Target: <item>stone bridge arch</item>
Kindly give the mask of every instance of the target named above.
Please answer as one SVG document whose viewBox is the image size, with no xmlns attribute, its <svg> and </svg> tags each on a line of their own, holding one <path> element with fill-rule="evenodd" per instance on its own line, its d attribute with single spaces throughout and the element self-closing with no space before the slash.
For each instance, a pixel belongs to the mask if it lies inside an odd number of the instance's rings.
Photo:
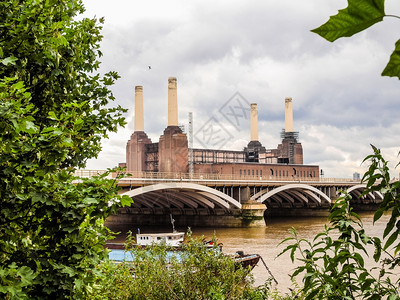
<svg viewBox="0 0 400 300">
<path fill-rule="evenodd" d="M 361 184 L 353 186 L 346 190 L 347 193 L 352 196 L 352 200 L 350 200 L 354 203 L 378 203 L 382 201 L 383 199 L 383 195 L 378 191 L 369 192 L 369 193 L 365 195 L 361 195 L 365 192 L 366 186 L 366 184 Z"/>
<path fill-rule="evenodd" d="M 156 210 L 171 209 L 182 214 L 189 210 L 198 212 L 201 211 L 222 211 L 226 213 L 233 209 L 241 209 L 242 205 L 235 199 L 215 189 L 205 186 L 197 184 L 184 182 L 171 182 L 169 183 L 162 183 L 149 185 L 123 192 L 122 195 L 127 195 L 134 198 L 133 209 L 144 210 L 150 211 L 154 214 Z"/>
<path fill-rule="evenodd" d="M 269 191 L 265 190 L 259 192 L 251 197 L 251 200 L 255 200 L 259 202 L 264 203 L 269 207 L 285 207 L 289 208 L 300 207 L 316 207 L 329 206 L 332 200 L 325 194 L 316 188 L 309 185 L 303 184 L 286 184 L 288 185 L 281 186 Z"/>
</svg>

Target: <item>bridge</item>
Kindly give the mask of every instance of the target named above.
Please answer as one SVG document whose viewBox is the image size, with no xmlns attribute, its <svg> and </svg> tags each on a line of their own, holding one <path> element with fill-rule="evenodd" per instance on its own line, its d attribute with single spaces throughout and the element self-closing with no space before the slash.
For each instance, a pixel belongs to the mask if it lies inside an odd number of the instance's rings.
<svg viewBox="0 0 400 300">
<path fill-rule="evenodd" d="M 265 225 L 264 217 L 283 216 L 316 216 L 327 215 L 331 206 L 342 192 L 346 192 L 352 196 L 352 206 L 368 208 L 382 201 L 382 195 L 377 192 L 362 195 L 366 187 L 358 180 L 334 178 L 306 178 L 296 177 L 288 178 L 252 176 L 240 176 L 217 174 L 205 174 L 132 172 L 126 177 L 118 180 L 118 185 L 122 187 L 121 194 L 127 195 L 133 198 L 134 202 L 131 207 L 121 209 L 118 218 L 119 222 L 124 219 L 128 222 L 150 224 L 169 223 L 171 214 L 178 224 L 188 224 L 192 226 L 206 225 L 213 226 L 258 226 Z M 106 171 L 80 170 L 75 174 L 80 177 L 89 177 L 100 174 Z M 117 174 L 109 174 L 111 178 Z"/>
</svg>

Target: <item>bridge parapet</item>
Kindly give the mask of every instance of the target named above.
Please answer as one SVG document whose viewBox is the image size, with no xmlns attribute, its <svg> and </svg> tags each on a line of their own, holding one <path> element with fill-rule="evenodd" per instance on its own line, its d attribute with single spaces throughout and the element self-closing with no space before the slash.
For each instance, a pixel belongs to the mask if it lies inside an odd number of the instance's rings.
<svg viewBox="0 0 400 300">
<path fill-rule="evenodd" d="M 257 176 L 247 175 L 225 174 L 215 174 L 199 173 L 193 174 L 187 173 L 165 172 L 125 172 L 127 176 L 122 179 L 126 181 L 129 180 L 139 182 L 139 181 L 146 182 L 156 181 L 170 182 L 183 181 L 203 183 L 210 182 L 221 182 L 223 181 L 231 183 L 240 182 L 246 183 L 261 182 L 279 182 L 316 183 L 337 184 L 341 183 L 350 184 L 360 184 L 360 180 L 354 180 L 350 178 L 321 178 L 292 176 L 288 177 L 282 176 Z M 78 170 L 74 173 L 77 177 L 88 178 L 99 175 L 104 174 L 107 170 Z M 112 173 L 109 178 L 116 177 L 117 173 Z"/>
</svg>

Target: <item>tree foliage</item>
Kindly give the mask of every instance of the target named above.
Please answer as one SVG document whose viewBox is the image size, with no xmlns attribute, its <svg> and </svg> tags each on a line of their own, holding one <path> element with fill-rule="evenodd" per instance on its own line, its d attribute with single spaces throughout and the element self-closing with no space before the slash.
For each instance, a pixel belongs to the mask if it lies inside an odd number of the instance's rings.
<svg viewBox="0 0 400 300">
<path fill-rule="evenodd" d="M 378 192 L 383 195 L 383 199 L 374 215 L 374 223 L 386 213 L 392 214 L 381 237 L 373 237 L 366 234 L 360 218 L 352 209 L 350 205 L 351 196 L 344 195 L 337 200 L 333 207 L 329 217 L 330 224 L 311 241 L 299 238 L 295 229 L 291 229 L 292 236 L 286 239 L 282 243 L 292 241 L 280 254 L 289 252 L 292 261 L 298 259 L 300 263 L 291 276 L 293 278 L 301 276 L 303 285 L 299 290 L 306 299 L 400 299 L 400 279 L 398 275 L 400 263 L 400 243 L 398 239 L 400 232 L 400 181 L 391 181 L 388 164 L 377 147 L 372 146 L 373 153 L 365 158 L 364 162 L 370 162 L 369 168 L 362 178 L 362 182 L 366 182 L 366 188 L 362 196 L 372 192 Z M 342 37 L 349 37 L 381 21 L 388 16 L 397 17 L 385 14 L 385 0 L 348 0 L 348 7 L 339 11 L 337 15 L 333 16 L 324 24 L 312 31 L 332 42 Z M 399 40 L 382 75 L 400 77 L 400 40 Z M 365 264 L 364 257 L 372 257 L 378 265 L 373 267 Z"/>
<path fill-rule="evenodd" d="M 100 265 L 102 275 L 97 282 L 99 289 L 94 290 L 89 299 L 183 299 L 268 299 L 272 292 L 268 284 L 257 288 L 252 286 L 253 278 L 249 271 L 236 264 L 232 257 L 223 254 L 215 243 L 212 249 L 206 247 L 200 238 L 196 239 L 191 238 L 189 233 L 187 243 L 183 245 L 182 251 L 175 251 L 162 244 L 156 245 L 149 248 L 130 248 L 128 239 L 126 254 L 131 259 L 121 263 L 106 261 Z"/>
<path fill-rule="evenodd" d="M 394 246 L 394 254 L 396 257 L 393 261 L 393 265 L 400 264 L 400 258 L 398 255 L 400 252 L 400 240 L 398 239 L 400 232 L 400 181 L 393 181 L 390 176 L 388 163 L 382 155 L 380 150 L 371 144 L 374 153 L 366 157 L 363 162 L 370 161 L 370 166 L 368 171 L 364 175 L 362 180 L 367 183 L 367 188 L 363 195 L 370 192 L 375 191 L 380 192 L 383 196 L 383 200 L 374 215 L 374 222 L 380 219 L 383 214 L 387 212 L 391 212 L 391 216 L 386 226 L 383 234 L 383 238 L 387 238 L 382 250 L 388 250 L 390 246 Z"/>
<path fill-rule="evenodd" d="M 30 298 L 52 299 L 73 297 L 84 294 L 89 290 L 96 276 L 92 270 L 105 255 L 103 245 L 110 231 L 104 226 L 104 219 L 121 203 L 128 204 L 130 199 L 118 197 L 115 181 L 106 179 L 108 174 L 91 179 L 78 180 L 73 176 L 75 169 L 85 167 L 87 159 L 96 157 L 101 149 L 100 140 L 125 123 L 122 108 L 108 105 L 114 98 L 108 87 L 119 77 L 114 71 L 102 76 L 96 73 L 99 65 L 102 20 L 86 19 L 77 20 L 77 16 L 85 10 L 79 0 L 6 0 L 0 2 L 0 233 L 0 297 L 17 299 Z"/>
<path fill-rule="evenodd" d="M 382 237 L 374 237 L 367 234 L 359 217 L 350 206 L 351 197 L 347 195 L 340 197 L 334 205 L 329 218 L 329 225 L 311 241 L 304 239 L 299 239 L 295 230 L 291 230 L 292 236 L 281 242 L 293 241 L 280 254 L 290 252 L 291 261 L 295 261 L 297 252 L 300 256 L 300 266 L 293 271 L 292 278 L 302 276 L 303 286 L 301 290 L 306 299 L 384 299 L 400 299 L 400 279 L 398 275 L 400 263 L 398 235 L 400 231 L 400 196 L 399 192 L 400 182 L 390 180 L 389 168 L 379 149 L 373 146 L 374 154 L 368 156 L 365 160 L 371 163 L 368 171 L 362 177 L 367 186 L 363 194 L 367 194 L 371 192 L 379 192 L 385 197 L 374 215 L 374 221 L 378 221 L 385 212 L 391 212 L 391 217 L 387 224 Z M 375 267 L 365 263 L 365 257 L 372 257 L 376 263 Z"/>
<path fill-rule="evenodd" d="M 331 16 L 328 21 L 319 27 L 311 31 L 316 33 L 327 40 L 332 42 L 342 37 L 349 37 L 362 31 L 377 23 L 382 21 L 384 17 L 394 17 L 399 18 L 396 16 L 385 14 L 385 0 L 348 0 L 348 5 L 345 9 L 339 10 L 337 15 Z M 389 61 L 383 71 L 382 76 L 398 77 L 400 80 L 400 40 L 398 40 L 395 45 L 395 49 L 391 55 Z"/>
</svg>

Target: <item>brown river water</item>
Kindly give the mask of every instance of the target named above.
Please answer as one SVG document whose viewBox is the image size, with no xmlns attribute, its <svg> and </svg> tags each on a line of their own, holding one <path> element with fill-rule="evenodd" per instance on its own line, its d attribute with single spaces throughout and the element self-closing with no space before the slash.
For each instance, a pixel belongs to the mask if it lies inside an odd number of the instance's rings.
<svg viewBox="0 0 400 300">
<path fill-rule="evenodd" d="M 312 240 L 316 234 L 322 231 L 327 221 L 327 217 L 297 218 L 276 218 L 268 219 L 265 227 L 253 228 L 209 228 L 201 227 L 191 228 L 194 237 L 203 236 L 208 240 L 215 234 L 219 242 L 223 243 L 223 253 L 232 253 L 241 250 L 249 254 L 257 253 L 261 256 L 272 274 L 278 282 L 276 286 L 281 292 L 286 293 L 291 285 L 289 274 L 293 272 L 295 266 L 291 261 L 289 253 L 277 257 L 280 252 L 289 244 L 287 243 L 279 245 L 281 241 L 290 236 L 288 231 L 292 226 L 296 229 L 300 238 L 304 238 Z M 377 236 L 381 238 L 387 221 L 390 217 L 384 215 L 379 221 L 373 224 L 373 213 L 362 212 L 360 216 L 363 222 L 366 233 L 372 236 Z M 261 260 L 252 272 L 255 280 L 254 286 L 262 285 L 270 275 Z M 114 225 L 109 228 L 121 234 L 112 242 L 123 242 L 127 231 L 137 232 L 138 228 L 134 226 L 118 226 Z M 171 228 L 148 227 L 140 227 L 141 233 L 152 232 L 160 232 L 171 231 Z M 374 266 L 373 258 L 366 258 L 366 268 Z M 179 228 L 178 226 L 177 230 L 186 232 L 188 228 Z"/>
</svg>

